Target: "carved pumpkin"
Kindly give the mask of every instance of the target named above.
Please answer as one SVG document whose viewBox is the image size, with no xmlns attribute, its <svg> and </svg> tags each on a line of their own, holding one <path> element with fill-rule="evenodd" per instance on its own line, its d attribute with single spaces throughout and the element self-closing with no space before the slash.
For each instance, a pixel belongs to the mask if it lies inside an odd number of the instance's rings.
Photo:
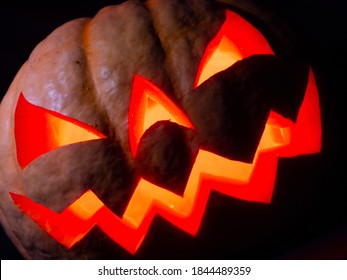
<svg viewBox="0 0 347 280">
<path fill-rule="evenodd" d="M 15 78 L 1 105 L 0 116 L 0 130 L 1 213 L 1 222 L 20 251 L 28 258 L 118 258 L 128 252 L 135 255 L 147 237 L 155 219 L 160 216 L 177 228 L 193 237 L 199 232 L 210 194 L 215 191 L 249 203 L 270 203 L 275 183 L 278 158 L 315 153 L 320 151 L 320 127 L 319 104 L 313 73 L 291 48 L 282 49 L 280 38 L 272 37 L 273 48 L 259 31 L 227 5 L 211 1 L 156 1 L 145 2 L 131 1 L 101 9 L 93 19 L 76 19 L 58 28 L 36 47 Z"/>
</svg>

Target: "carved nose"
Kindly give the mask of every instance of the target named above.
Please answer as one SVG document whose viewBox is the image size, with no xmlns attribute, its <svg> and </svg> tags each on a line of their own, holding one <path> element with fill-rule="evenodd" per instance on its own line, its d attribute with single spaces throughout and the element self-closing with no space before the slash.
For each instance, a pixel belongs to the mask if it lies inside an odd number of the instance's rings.
<svg viewBox="0 0 347 280">
<path fill-rule="evenodd" d="M 186 184 L 198 151 L 198 143 L 196 133 L 192 130 L 169 121 L 159 121 L 146 130 L 140 141 L 138 151 L 135 159 L 137 168 L 141 176 L 152 183 L 176 193 L 182 195 L 184 191 Z"/>
</svg>

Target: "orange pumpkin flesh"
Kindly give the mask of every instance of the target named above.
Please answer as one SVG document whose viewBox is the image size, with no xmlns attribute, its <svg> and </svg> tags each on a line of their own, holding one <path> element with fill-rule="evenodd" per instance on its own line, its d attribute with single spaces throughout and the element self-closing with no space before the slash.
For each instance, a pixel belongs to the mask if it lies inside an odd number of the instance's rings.
<svg viewBox="0 0 347 280">
<path fill-rule="evenodd" d="M 23 182 L 15 175 L 21 172 L 17 162 L 14 141 L 11 137 L 11 131 L 5 131 L 6 137 L 1 143 L 1 151 L 13 167 L 0 172 L 11 181 L 11 186 L 0 186 L 13 193 L 23 194 L 54 212 L 72 213 L 64 209 L 75 209 L 74 201 L 84 193 L 83 198 L 97 196 L 96 204 L 89 205 L 90 209 L 103 209 L 102 213 L 113 216 L 113 212 L 130 220 L 136 216 L 123 211 L 134 192 L 141 193 L 143 189 L 161 190 L 151 184 L 140 180 L 133 158 L 137 151 L 128 136 L 131 120 L 128 115 L 130 96 L 136 73 L 152 81 L 172 100 L 184 110 L 200 136 L 199 141 L 202 146 L 212 150 L 213 154 L 227 155 L 231 159 L 252 162 L 262 135 L 273 102 L 263 98 L 266 91 L 276 92 L 279 88 L 272 88 L 270 78 L 265 75 L 260 84 L 253 86 L 261 89 L 259 103 L 265 105 L 255 116 L 260 117 L 254 123 L 251 117 L 243 123 L 247 129 L 244 135 L 236 136 L 243 131 L 234 120 L 228 128 L 234 133 L 223 139 L 221 131 L 227 120 L 236 115 L 214 117 L 218 125 L 209 127 L 201 116 L 212 111 L 208 104 L 215 102 L 214 95 L 246 83 L 238 79 L 246 74 L 249 81 L 265 69 L 281 73 L 281 65 L 271 56 L 251 57 L 220 73 L 203 83 L 197 77 L 199 72 L 196 57 L 202 58 L 208 44 L 221 26 L 224 12 L 222 8 L 216 6 L 211 9 L 211 4 L 191 1 L 192 6 L 197 5 L 191 24 L 196 24 L 193 18 L 199 18 L 199 28 L 189 31 L 176 14 L 190 15 L 188 9 L 160 1 L 149 1 L 145 6 L 136 2 L 128 2 L 119 6 L 104 8 L 92 21 L 78 20 L 69 23 L 58 29 L 37 47 L 14 81 L 6 97 L 0 113 L 0 121 L 9 124 L 13 132 L 13 124 L 8 116 L 13 116 L 19 94 L 22 90 L 28 100 L 38 106 L 64 115 L 98 129 L 107 139 L 69 145 L 45 154 L 27 166 L 23 172 Z M 143 213 L 135 214 L 143 222 L 137 223 L 141 229 L 136 233 L 130 233 L 120 221 L 118 226 L 126 231 L 119 237 L 113 237 L 114 231 L 109 230 L 113 223 L 102 223 L 101 228 L 128 250 L 134 253 L 143 239 L 154 215 L 157 211 L 171 222 L 191 233 L 196 233 L 205 207 L 196 207 L 195 219 L 190 218 L 184 223 L 180 222 L 166 210 L 156 210 L 150 207 L 152 201 L 141 198 L 137 204 L 144 208 Z M 88 252 L 89 240 L 83 249 L 67 250 L 50 239 L 27 217 L 21 216 L 24 226 L 31 228 L 31 234 L 25 240 L 21 237 L 12 237 L 17 244 L 21 243 L 28 248 L 28 242 L 34 242 L 36 247 L 32 252 L 22 249 L 29 257 L 41 257 L 46 248 L 54 248 L 50 257 L 93 258 L 100 256 L 100 252 Z M 81 229 L 75 224 L 77 232 L 65 235 L 63 230 L 61 238 L 74 238 L 65 244 L 73 244 L 83 238 Z M 236 151 L 247 136 L 252 139 L 242 152 Z M 12 212 L 21 215 L 7 195 L 6 200 Z M 202 205 L 207 202 L 209 188 L 202 192 Z M 228 139 L 236 139 L 234 144 L 226 151 Z M 321 147 L 318 140 L 310 152 L 316 152 Z M 20 226 L 10 222 L 14 231 L 21 232 Z M 187 49 L 186 38 L 195 46 Z M 145 128 L 135 139 L 138 144 Z M 290 115 L 296 115 L 299 110 L 297 106 Z M 272 165 L 276 170 L 277 154 Z M 84 224 L 86 234 L 91 227 Z M 231 99 L 231 108 L 238 103 Z M 152 23 L 149 12 L 156 18 Z M 318 127 L 315 133 L 319 137 L 320 132 Z M 146 208 L 149 212 L 141 218 Z M 248 128 L 255 124 L 255 131 Z M 315 87 L 311 76 L 310 85 Z M 287 151 L 287 156 L 291 156 L 293 152 Z M 193 168 L 201 168 L 197 163 Z M 57 162 L 61 163 L 57 171 Z M 239 163 L 247 166 L 251 163 Z M 41 174 L 50 174 L 49 178 Z M 259 200 L 246 196 L 250 200 Z M 240 198 L 246 199 L 241 193 Z M 270 180 L 274 180 L 274 173 Z M 239 196 L 234 193 L 228 195 Z M 136 238 L 138 242 L 132 243 Z M 247 103 L 252 101 L 242 100 Z"/>
</svg>

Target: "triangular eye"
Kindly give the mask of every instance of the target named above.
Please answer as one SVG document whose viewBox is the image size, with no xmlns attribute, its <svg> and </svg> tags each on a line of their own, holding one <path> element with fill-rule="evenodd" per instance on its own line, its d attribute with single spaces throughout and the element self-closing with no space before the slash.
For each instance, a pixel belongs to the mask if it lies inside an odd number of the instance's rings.
<svg viewBox="0 0 347 280">
<path fill-rule="evenodd" d="M 156 86 L 152 83 L 139 75 L 135 75 L 133 83 L 128 115 L 129 139 L 132 154 L 135 158 L 139 142 L 143 134 L 150 126 L 159 121 L 164 120 L 169 120 L 175 122 L 180 125 L 190 128 L 194 128 L 187 116 Z"/>
<path fill-rule="evenodd" d="M 228 68 L 238 61 L 251 55 L 258 54 L 273 54 L 272 50 L 264 36 L 255 28 L 240 16 L 230 11 L 226 11 L 226 17 L 225 21 L 217 34 L 214 38 L 208 45 L 202 58 L 199 66 L 198 71 L 194 85 L 194 89 L 215 74 Z"/>
<path fill-rule="evenodd" d="M 94 128 L 81 122 L 58 113 L 34 105 L 27 101 L 22 93 L 21 93 L 19 97 L 15 113 L 15 130 L 14 128 L 17 153 L 17 161 L 23 170 L 27 165 L 38 157 L 59 147 L 70 144 L 97 139 L 106 138 L 105 136 Z"/>
</svg>

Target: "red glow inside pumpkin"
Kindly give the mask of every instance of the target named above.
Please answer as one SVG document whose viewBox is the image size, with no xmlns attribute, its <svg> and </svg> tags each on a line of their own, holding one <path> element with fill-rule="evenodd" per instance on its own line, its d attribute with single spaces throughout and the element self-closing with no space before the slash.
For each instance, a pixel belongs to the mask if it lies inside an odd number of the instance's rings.
<svg viewBox="0 0 347 280">
<path fill-rule="evenodd" d="M 226 18 L 224 23 L 215 37 L 209 44 L 201 60 L 200 64 L 194 85 L 194 89 L 202 83 L 215 74 L 226 69 L 231 66 L 236 62 L 251 55 L 258 54 L 273 54 L 273 52 L 267 41 L 263 35 L 249 23 L 237 14 L 230 11 L 226 11 Z"/>
<path fill-rule="evenodd" d="M 132 154 L 135 158 L 139 142 L 143 134 L 148 128 L 159 120 L 170 120 L 189 128 L 193 128 L 193 126 L 188 118 L 159 88 L 149 81 L 139 75 L 135 75 L 133 85 L 131 99 L 128 116 L 129 136 L 129 140 Z"/>
<path fill-rule="evenodd" d="M 106 138 L 105 136 L 94 128 L 84 123 L 55 112 L 33 105 L 26 100 L 23 94 L 20 94 L 15 113 L 15 135 L 17 151 L 17 159 L 22 169 L 35 159 L 40 156 L 55 149 L 65 145 L 91 140 Z"/>
<path fill-rule="evenodd" d="M 307 90 L 296 125 L 272 111 L 262 137 L 253 163 L 249 164 L 224 158 L 204 150 L 200 150 L 192 170 L 183 196 L 177 195 L 165 189 L 159 187 L 143 179 L 140 180 L 134 193 L 122 218 L 120 218 L 110 211 L 97 197 L 92 191 L 88 191 L 62 212 L 58 214 L 32 201 L 27 197 L 16 194 L 11 194 L 16 205 L 59 242 L 69 248 L 84 237 L 96 224 L 116 242 L 130 252 L 135 253 L 146 235 L 154 216 L 158 214 L 188 233 L 195 235 L 200 225 L 211 189 L 233 197 L 250 201 L 270 203 L 276 178 L 278 157 L 319 152 L 321 147 L 320 114 L 317 92 L 312 72 L 311 73 Z M 304 130 L 305 134 L 299 134 Z"/>
<path fill-rule="evenodd" d="M 11 194 L 13 200 L 18 207 L 61 244 L 70 248 L 84 237 L 97 224 L 108 236 L 131 253 L 135 253 L 145 237 L 155 215 L 160 215 L 179 228 L 193 235 L 197 233 L 205 210 L 209 195 L 212 190 L 243 200 L 269 203 L 272 197 L 276 176 L 278 158 L 319 152 L 321 148 L 321 126 L 318 94 L 312 71 L 311 70 L 305 97 L 296 124 L 275 112 L 271 111 L 252 164 L 231 160 L 201 149 L 199 151 L 188 180 L 184 194 L 180 196 L 157 186 L 141 178 L 125 211 L 123 217 L 119 217 L 106 207 L 92 191 L 88 191 L 62 212 L 58 214 L 24 196 L 17 194 Z M 17 152 L 18 160 L 22 168 L 39 155 L 65 144 L 105 137 L 87 127 L 86 131 L 84 126 L 60 115 L 27 103 L 21 95 L 19 100 L 15 118 L 16 124 L 15 134 L 17 143 Z M 254 53 L 273 53 L 260 33 L 240 17 L 228 11 L 226 21 L 215 39 L 210 43 L 200 65 L 195 84 L 197 86 L 214 74 L 232 65 L 235 61 Z M 135 75 L 129 110 L 129 139 L 132 155 L 135 156 L 140 139 L 146 129 L 157 121 L 169 119 L 189 128 L 193 127 L 186 115 L 155 85 L 139 75 Z M 47 127 L 45 139 L 52 141 L 52 145 L 45 146 L 42 139 L 37 142 L 33 141 L 29 146 L 37 151 L 30 154 L 21 150 L 20 146 L 29 144 L 22 135 L 34 134 L 38 128 L 33 128 L 32 122 L 20 116 L 27 111 L 36 119 L 44 118 L 42 126 Z M 66 131 L 60 128 L 64 123 L 69 126 L 77 127 L 83 132 L 71 140 L 58 141 L 49 135 L 58 127 L 61 131 Z M 221 58 L 223 63 L 214 65 Z"/>
</svg>

